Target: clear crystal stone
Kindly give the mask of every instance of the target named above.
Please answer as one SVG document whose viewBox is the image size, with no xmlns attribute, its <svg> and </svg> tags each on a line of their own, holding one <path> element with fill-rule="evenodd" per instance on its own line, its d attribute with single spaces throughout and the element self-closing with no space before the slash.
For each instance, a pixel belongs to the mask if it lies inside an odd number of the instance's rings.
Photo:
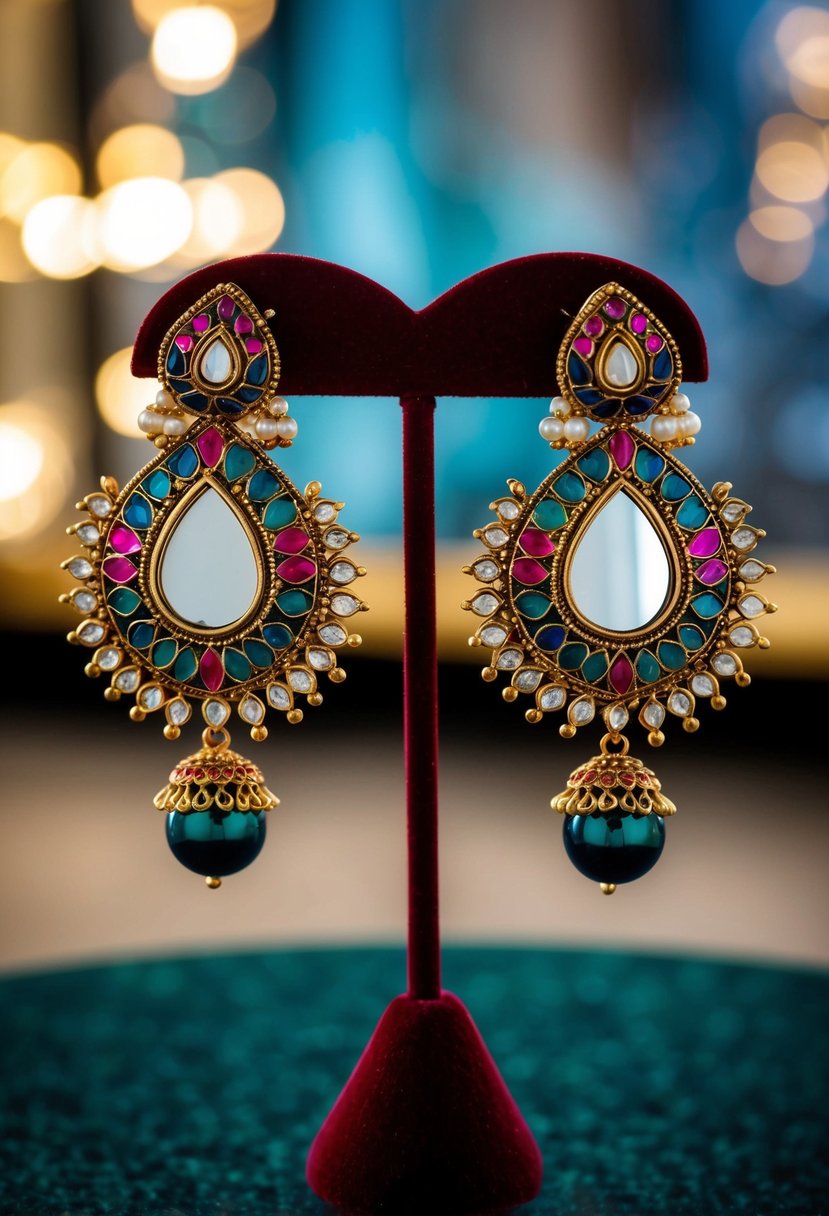
<svg viewBox="0 0 829 1216">
<path fill-rule="evenodd" d="M 610 707 L 605 713 L 605 719 L 610 729 L 617 732 L 622 731 L 627 724 L 629 719 L 628 711 L 624 705 L 618 704 Z"/>
<path fill-rule="evenodd" d="M 675 715 L 684 717 L 690 714 L 692 707 L 692 703 L 690 697 L 684 692 L 680 690 L 675 690 L 670 695 L 668 699 L 668 707 Z"/>
<path fill-rule="evenodd" d="M 185 701 L 181 699 L 174 699 L 168 705 L 166 711 L 167 716 L 170 723 L 177 726 L 181 726 L 188 721 L 191 712 L 189 704 Z"/>
<path fill-rule="evenodd" d="M 81 543 L 91 547 L 96 545 L 100 538 L 100 534 L 96 525 L 90 523 L 81 525 L 77 530 L 76 534 Z"/>
<path fill-rule="evenodd" d="M 646 724 L 654 730 L 658 730 L 662 725 L 665 719 L 666 713 L 665 709 L 661 703 L 655 701 L 647 704 L 643 711 L 642 716 Z"/>
<path fill-rule="evenodd" d="M 738 669 L 738 664 L 736 659 L 731 655 L 727 653 L 722 653 L 715 656 L 712 661 L 712 665 L 717 674 L 728 677 L 735 675 Z"/>
<path fill-rule="evenodd" d="M 569 716 L 572 723 L 578 725 L 584 725 L 592 721 L 595 715 L 595 708 L 594 703 L 591 698 L 582 698 L 572 703 L 569 709 Z"/>
<path fill-rule="evenodd" d="M 624 342 L 617 340 L 609 351 L 604 367 L 604 376 L 607 383 L 617 388 L 629 388 L 638 379 L 639 371 L 635 357 Z"/>
<path fill-rule="evenodd" d="M 96 661 L 101 670 L 106 671 L 114 670 L 119 664 L 121 657 L 120 651 L 112 647 L 108 647 L 101 650 L 96 657 Z"/>
<path fill-rule="evenodd" d="M 731 534 L 731 539 L 732 543 L 738 550 L 743 551 L 749 550 L 756 542 L 757 538 L 757 534 L 754 529 L 746 526 L 738 528 Z"/>
<path fill-rule="evenodd" d="M 741 614 L 745 617 L 749 619 L 757 617 L 763 614 L 766 606 L 763 600 L 759 597 L 755 595 L 748 595 L 741 599 L 738 606 Z"/>
<path fill-rule="evenodd" d="M 332 528 L 325 533 L 324 540 L 326 545 L 331 549 L 338 550 L 343 548 L 350 543 L 350 535 L 341 529 L 337 528 Z"/>
<path fill-rule="evenodd" d="M 271 684 L 267 690 L 267 697 L 269 702 L 273 707 L 283 711 L 289 709 L 292 702 L 290 694 L 284 686 L 277 684 Z"/>
<path fill-rule="evenodd" d="M 117 674 L 114 680 L 114 687 L 123 692 L 131 693 L 138 687 L 139 679 L 138 671 L 134 668 L 127 668 Z"/>
<path fill-rule="evenodd" d="M 152 711 L 158 708 L 163 703 L 163 693 L 160 687 L 154 684 L 150 684 L 143 687 L 139 692 L 137 699 L 139 705 L 143 710 Z"/>
<path fill-rule="evenodd" d="M 342 585 L 351 582 L 357 575 L 356 569 L 352 563 L 348 561 L 342 560 L 334 563 L 331 567 L 330 572 L 330 576 L 333 582 Z"/>
<path fill-rule="evenodd" d="M 310 666 L 316 670 L 325 671 L 331 668 L 334 664 L 334 656 L 328 651 L 318 648 L 311 648 L 307 650 L 306 654 Z"/>
<path fill-rule="evenodd" d="M 337 594 L 332 597 L 331 602 L 331 608 L 334 613 L 339 616 L 346 617 L 352 615 L 360 609 L 360 603 L 354 596 L 343 594 Z"/>
<path fill-rule="evenodd" d="M 333 521 L 336 517 L 337 512 L 332 503 L 328 502 L 321 502 L 314 508 L 314 517 L 317 522 L 324 523 Z"/>
<path fill-rule="evenodd" d="M 483 537 L 488 544 L 497 549 L 507 543 L 508 538 L 508 534 L 503 528 L 496 526 L 490 526 L 483 532 Z"/>
<path fill-rule="evenodd" d="M 230 713 L 230 708 L 225 702 L 211 699 L 205 702 L 203 708 L 203 716 L 210 726 L 218 728 L 224 725 L 228 718 Z"/>
<path fill-rule="evenodd" d="M 755 640 L 755 635 L 752 629 L 747 626 L 738 626 L 730 630 L 729 639 L 732 644 L 737 647 L 748 647 L 752 646 Z"/>
<path fill-rule="evenodd" d="M 738 522 L 746 512 L 747 506 L 748 505 L 736 499 L 725 504 L 721 513 L 723 518 L 728 522 L 733 524 Z"/>
<path fill-rule="evenodd" d="M 495 648 L 501 645 L 505 640 L 507 636 L 507 630 L 499 625 L 488 625 L 481 630 L 479 636 L 484 645 Z"/>
<path fill-rule="evenodd" d="M 72 602 L 74 607 L 80 612 L 85 614 L 94 610 L 97 604 L 97 599 L 94 594 L 86 590 L 78 590 L 72 594 Z"/>
<path fill-rule="evenodd" d="M 766 573 L 765 565 L 753 559 L 748 559 L 742 563 L 739 569 L 739 576 L 746 581 L 751 582 L 756 581 Z"/>
<path fill-rule="evenodd" d="M 478 615 L 483 616 L 487 616 L 496 611 L 500 604 L 500 599 L 495 595 L 490 592 L 480 592 L 471 602 L 472 610 Z"/>
<path fill-rule="evenodd" d="M 710 697 L 714 695 L 716 691 L 715 684 L 709 675 L 705 674 L 696 674 L 691 681 L 691 688 L 695 695 L 701 697 Z"/>
<path fill-rule="evenodd" d="M 75 578 L 79 580 L 84 580 L 90 577 L 93 571 L 92 565 L 86 558 L 80 557 L 76 557 L 69 562 L 67 568 L 70 574 Z"/>
<path fill-rule="evenodd" d="M 248 723 L 254 725 L 261 723 L 265 715 L 265 707 L 258 699 L 252 696 L 247 696 L 241 702 L 239 706 L 239 714 L 242 719 Z"/>
<path fill-rule="evenodd" d="M 321 641 L 330 646 L 338 646 L 344 644 L 347 639 L 347 634 L 343 627 L 338 624 L 328 624 L 321 627 L 318 631 L 318 635 Z"/>
<path fill-rule="evenodd" d="M 542 675 L 540 671 L 533 669 L 529 669 L 517 672 L 512 681 L 513 685 L 521 691 L 528 693 L 535 691 L 541 681 Z"/>
<path fill-rule="evenodd" d="M 314 682 L 313 678 L 310 673 L 301 669 L 297 669 L 288 673 L 288 682 L 293 690 L 300 693 L 307 693 L 312 690 Z"/>
<path fill-rule="evenodd" d="M 100 623 L 92 621 L 88 621 L 81 626 L 78 631 L 78 636 L 85 644 L 90 645 L 96 644 L 104 637 L 105 629 Z"/>
<path fill-rule="evenodd" d="M 511 521 L 517 518 L 520 512 L 518 504 L 512 500 L 508 499 L 499 503 L 497 507 L 497 513 L 502 519 Z"/>
<path fill-rule="evenodd" d="M 560 686 L 551 686 L 542 691 L 539 701 L 541 708 L 545 710 L 554 710 L 560 708 L 564 703 L 566 699 L 566 690 Z"/>
<path fill-rule="evenodd" d="M 523 651 L 516 649 L 507 649 L 500 653 L 495 662 L 495 667 L 500 670 L 513 670 L 518 668 L 523 660 Z"/>
<path fill-rule="evenodd" d="M 485 558 L 475 562 L 472 568 L 477 578 L 482 581 L 487 582 L 491 581 L 498 577 L 500 569 L 497 563 L 490 559 Z"/>
<path fill-rule="evenodd" d="M 86 501 L 88 509 L 98 518 L 106 518 L 109 514 L 112 508 L 112 502 L 108 496 L 101 494 L 89 496 Z"/>
</svg>

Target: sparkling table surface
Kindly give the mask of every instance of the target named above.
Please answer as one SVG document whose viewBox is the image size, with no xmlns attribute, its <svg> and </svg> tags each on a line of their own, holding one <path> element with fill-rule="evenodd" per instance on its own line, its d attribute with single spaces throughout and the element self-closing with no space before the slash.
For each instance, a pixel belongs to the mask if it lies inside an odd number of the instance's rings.
<svg viewBox="0 0 829 1216">
<path fill-rule="evenodd" d="M 388 1001 L 401 990 L 402 951 L 385 949 L 303 950 L 136 962 L 11 977 L 0 982 L 0 1098 L 0 1213 L 9 1216 L 258 1216 L 330 1212 L 305 1186 L 304 1159 L 308 1146 Z M 822 972 L 625 954 L 539 949 L 448 949 L 445 984 L 466 1002 L 543 1149 L 546 1175 L 542 1195 L 522 1210 L 528 1216 L 672 1216 L 745 1213 L 751 1216 L 821 1216 L 829 1211 L 829 1038 L 829 976 Z"/>
</svg>

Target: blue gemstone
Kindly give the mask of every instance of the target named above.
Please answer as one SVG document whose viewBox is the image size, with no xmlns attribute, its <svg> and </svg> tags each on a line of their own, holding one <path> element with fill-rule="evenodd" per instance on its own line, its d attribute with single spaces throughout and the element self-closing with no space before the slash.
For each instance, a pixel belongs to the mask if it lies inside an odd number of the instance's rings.
<svg viewBox="0 0 829 1216">
<path fill-rule="evenodd" d="M 708 510 L 702 502 L 696 495 L 692 495 L 683 502 L 677 511 L 676 518 L 680 526 L 689 530 L 696 530 L 702 526 L 708 518 Z"/>
<path fill-rule="evenodd" d="M 166 833 L 169 846 L 176 859 L 189 870 L 207 877 L 224 877 L 238 872 L 253 862 L 263 847 L 266 834 L 266 812 L 219 811 L 215 809 L 208 811 L 172 812 L 167 816 Z"/>
<path fill-rule="evenodd" d="M 552 651 L 559 649 L 563 642 L 566 634 L 564 627 L 559 625 L 549 625 L 541 628 L 535 636 L 535 642 L 538 647 L 543 650 Z"/>
<path fill-rule="evenodd" d="M 563 837 L 565 850 L 576 869 L 585 876 L 599 883 L 622 884 L 638 879 L 651 870 L 660 857 L 664 847 L 665 831 L 663 818 L 652 812 L 642 816 L 626 814 L 564 815 Z"/>
<path fill-rule="evenodd" d="M 694 625 L 685 624 L 680 626 L 678 632 L 680 640 L 685 647 L 689 650 L 696 650 L 704 643 L 705 639 L 704 633 Z"/>
<path fill-rule="evenodd" d="M 181 403 L 188 408 L 199 412 L 203 412 L 209 404 L 209 400 L 207 396 L 197 391 L 190 391 L 181 396 Z"/>
<path fill-rule="evenodd" d="M 654 402 L 645 396 L 636 396 L 625 400 L 625 411 L 632 416 L 641 416 L 647 413 L 654 408 Z"/>
<path fill-rule="evenodd" d="M 175 476 L 184 479 L 190 478 L 195 473 L 199 466 L 199 459 L 192 445 L 188 443 L 173 452 L 165 463 Z"/>
<path fill-rule="evenodd" d="M 285 625 L 279 624 L 270 624 L 264 626 L 262 632 L 265 639 L 274 649 L 279 650 L 283 649 L 290 645 L 294 640 L 291 632 Z"/>
<path fill-rule="evenodd" d="M 658 679 L 662 673 L 659 665 L 655 657 L 648 650 L 641 650 L 637 658 L 635 666 L 638 678 L 644 683 L 651 683 Z"/>
<path fill-rule="evenodd" d="M 265 509 L 263 516 L 263 525 L 270 530 L 277 530 L 293 522 L 296 516 L 296 507 L 292 499 L 285 497 L 281 497 L 270 502 Z"/>
<path fill-rule="evenodd" d="M 659 353 L 654 360 L 652 368 L 652 379 L 659 381 L 664 381 L 670 378 L 673 372 L 673 362 L 670 352 L 666 345 Z"/>
<path fill-rule="evenodd" d="M 558 477 L 552 485 L 553 491 L 561 498 L 569 502 L 580 502 L 585 496 L 585 488 L 583 480 L 574 472 L 565 472 Z"/>
<path fill-rule="evenodd" d="M 705 592 L 691 600 L 690 606 L 699 618 L 706 619 L 710 619 L 719 615 L 722 611 L 723 607 L 723 603 L 717 596 L 710 592 Z"/>
<path fill-rule="evenodd" d="M 648 447 L 640 444 L 634 461 L 635 472 L 642 481 L 650 483 L 658 477 L 664 467 L 665 462 L 663 457 Z"/>
<path fill-rule="evenodd" d="M 566 511 L 561 504 L 551 499 L 544 499 L 539 503 L 534 512 L 533 518 L 535 523 L 544 531 L 553 531 L 563 526 L 567 519 Z"/>
<path fill-rule="evenodd" d="M 251 674 L 251 663 L 242 653 L 231 648 L 226 648 L 223 653 L 223 662 L 226 672 L 233 680 L 240 682 L 249 679 Z"/>
<path fill-rule="evenodd" d="M 247 657 L 256 667 L 263 668 L 269 668 L 273 663 L 274 659 L 274 655 L 272 650 L 262 642 L 255 639 L 249 639 L 243 643 L 243 648 Z"/>
<path fill-rule="evenodd" d="M 188 380 L 180 380 L 174 379 L 169 382 L 171 388 L 176 392 L 180 394 L 184 394 L 192 390 L 192 383 Z"/>
<path fill-rule="evenodd" d="M 185 373 L 187 369 L 187 362 L 184 354 L 174 342 L 167 357 L 166 367 L 171 376 L 179 376 Z"/>
<path fill-rule="evenodd" d="M 672 671 L 677 671 L 682 669 L 687 663 L 687 655 L 683 647 L 674 642 L 662 641 L 657 648 L 657 655 L 659 660 L 666 669 Z"/>
<path fill-rule="evenodd" d="M 605 399 L 603 394 L 599 391 L 593 388 L 574 389 L 575 397 L 583 404 L 592 407 Z"/>
<path fill-rule="evenodd" d="M 551 601 L 543 594 L 533 591 L 528 591 L 517 596 L 515 603 L 520 613 L 529 619 L 536 620 L 546 615 L 551 606 Z"/>
<path fill-rule="evenodd" d="M 172 662 L 176 655 L 178 648 L 178 644 L 172 639 L 168 638 L 157 642 L 153 648 L 151 656 L 152 663 L 159 668 L 165 668 Z"/>
<path fill-rule="evenodd" d="M 262 390 L 252 388 L 245 386 L 241 386 L 236 393 L 237 397 L 243 402 L 249 404 L 254 402 L 262 396 Z"/>
<path fill-rule="evenodd" d="M 665 477 L 662 483 L 661 491 L 663 498 L 669 501 L 676 501 L 682 499 L 689 493 L 691 488 L 688 482 L 675 473 L 669 472 Z"/>
<path fill-rule="evenodd" d="M 153 515 L 153 511 L 148 501 L 139 494 L 134 493 L 129 498 L 123 511 L 123 519 L 131 528 L 144 529 L 149 528 Z"/>
<path fill-rule="evenodd" d="M 224 414 L 230 416 L 234 416 L 242 413 L 243 407 L 238 402 L 231 399 L 231 398 L 218 398 L 217 404 L 219 411 Z"/>
<path fill-rule="evenodd" d="M 598 652 L 589 656 L 584 662 L 581 669 L 584 679 L 590 683 L 594 683 L 603 677 L 607 669 L 608 665 L 607 656 L 602 652 Z"/>
<path fill-rule="evenodd" d="M 572 351 L 568 357 L 567 368 L 568 375 L 573 384 L 578 385 L 585 385 L 591 382 L 591 372 L 584 362 Z"/>
<path fill-rule="evenodd" d="M 245 379 L 251 384 L 256 385 L 262 385 L 268 377 L 269 361 L 267 354 L 263 354 L 258 357 L 249 365 Z"/>
<path fill-rule="evenodd" d="M 196 673 L 198 666 L 198 661 L 193 650 L 188 648 L 180 652 L 176 661 L 173 673 L 175 680 L 182 682 L 189 682 Z"/>
<path fill-rule="evenodd" d="M 109 594 L 107 601 L 112 610 L 119 615 L 127 616 L 134 612 L 142 602 L 140 596 L 131 589 L 124 587 L 118 587 Z"/>
<path fill-rule="evenodd" d="M 579 459 L 577 463 L 580 470 L 596 483 L 605 479 L 610 469 L 610 461 L 607 453 L 603 448 L 597 447 Z"/>
<path fill-rule="evenodd" d="M 170 478 L 167 472 L 164 469 L 160 468 L 155 470 L 145 478 L 141 483 L 141 488 L 154 499 L 158 500 L 162 500 L 169 494 L 171 485 Z"/>
<path fill-rule="evenodd" d="M 588 654 L 588 647 L 582 643 L 569 643 L 559 651 L 558 658 L 559 666 L 564 670 L 576 670 L 581 667 Z"/>
<path fill-rule="evenodd" d="M 621 408 L 621 401 L 617 399 L 608 399 L 603 403 L 592 408 L 592 414 L 599 419 L 605 419 L 613 417 L 618 414 Z"/>
<path fill-rule="evenodd" d="M 229 481 L 234 481 L 252 471 L 256 463 L 256 458 L 250 450 L 239 444 L 234 444 L 228 450 L 225 457 L 225 474 Z"/>
<path fill-rule="evenodd" d="M 155 632 L 155 626 L 150 622 L 145 621 L 132 624 L 128 631 L 128 639 L 133 646 L 137 649 L 146 649 L 152 643 Z"/>
<path fill-rule="evenodd" d="M 266 501 L 278 493 L 281 488 L 279 480 L 269 469 L 259 469 L 250 479 L 247 490 L 249 498 L 255 501 Z"/>
<path fill-rule="evenodd" d="M 303 614 L 310 610 L 313 604 L 313 597 L 307 593 L 297 589 L 291 589 L 278 596 L 276 602 L 277 606 L 286 616 L 295 617 Z M 270 640 L 263 629 L 266 640 Z"/>
</svg>

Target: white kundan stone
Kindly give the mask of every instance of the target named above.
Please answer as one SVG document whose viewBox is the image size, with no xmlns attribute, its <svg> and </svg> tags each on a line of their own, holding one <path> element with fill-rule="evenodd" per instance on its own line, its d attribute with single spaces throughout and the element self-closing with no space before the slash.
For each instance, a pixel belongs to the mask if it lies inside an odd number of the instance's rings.
<svg viewBox="0 0 829 1216">
<path fill-rule="evenodd" d="M 691 713 L 692 707 L 692 703 L 689 695 L 681 690 L 674 690 L 670 695 L 667 702 L 669 710 L 676 715 L 683 717 L 687 716 Z"/>
<path fill-rule="evenodd" d="M 498 577 L 500 572 L 500 568 L 497 563 L 490 559 L 482 559 L 474 563 L 473 570 L 477 578 L 486 582 L 491 581 Z"/>
<path fill-rule="evenodd" d="M 337 584 L 342 585 L 349 583 L 357 576 L 357 571 L 354 565 L 350 561 L 341 560 L 334 563 L 331 567 L 330 572 L 330 576 L 333 582 Z"/>
<path fill-rule="evenodd" d="M 741 614 L 745 617 L 749 619 L 757 617 L 763 614 L 766 610 L 766 606 L 764 602 L 759 596 L 753 595 L 743 596 L 738 605 Z"/>
<path fill-rule="evenodd" d="M 515 501 L 508 499 L 499 503 L 497 507 L 497 513 L 502 519 L 510 521 L 516 519 L 520 513 L 520 509 L 518 505 Z"/>
<path fill-rule="evenodd" d="M 340 624 L 328 624 L 321 627 L 318 631 L 318 635 L 321 641 L 330 646 L 339 646 L 345 643 L 347 639 L 347 633 Z"/>
<path fill-rule="evenodd" d="M 317 505 L 314 510 L 314 518 L 321 523 L 325 523 L 333 521 L 336 517 L 337 512 L 332 503 L 328 502 L 322 502 Z"/>
<path fill-rule="evenodd" d="M 518 668 L 523 660 L 523 654 L 522 650 L 510 648 L 505 650 L 500 653 L 495 662 L 495 667 L 500 670 L 514 670 Z"/>
<path fill-rule="evenodd" d="M 666 713 L 665 709 L 661 703 L 655 701 L 647 704 L 642 713 L 643 718 L 646 724 L 653 730 L 658 730 L 662 725 L 665 719 Z"/>
<path fill-rule="evenodd" d="M 746 512 L 748 505 L 736 499 L 725 504 L 721 512 L 723 518 L 728 522 L 733 524 L 738 522 Z"/>
<path fill-rule="evenodd" d="M 163 691 L 158 685 L 150 684 L 143 687 L 139 692 L 137 699 L 140 708 L 150 712 L 159 708 L 163 701 Z"/>
<path fill-rule="evenodd" d="M 78 590 L 72 594 L 72 602 L 74 607 L 80 612 L 86 614 L 93 611 L 97 604 L 97 599 L 94 594 L 86 590 Z"/>
<path fill-rule="evenodd" d="M 736 529 L 731 535 L 732 544 L 740 551 L 747 551 L 757 542 L 757 532 L 752 528 L 745 526 Z"/>
<path fill-rule="evenodd" d="M 77 530 L 76 534 L 81 543 L 87 546 L 93 546 L 97 544 L 100 538 L 100 534 L 98 529 L 95 525 L 90 523 L 81 525 Z"/>
<path fill-rule="evenodd" d="M 88 509 L 97 517 L 102 519 L 108 516 L 112 508 L 112 501 L 107 495 L 101 494 L 97 494 L 88 497 L 86 501 Z"/>
<path fill-rule="evenodd" d="M 331 608 L 334 613 L 339 616 L 346 617 L 352 615 L 359 610 L 360 603 L 355 597 L 345 594 L 337 594 L 332 597 L 331 602 Z"/>
<path fill-rule="evenodd" d="M 691 681 L 691 689 L 696 696 L 705 698 L 713 696 L 716 691 L 716 687 L 712 679 L 708 674 L 696 674 Z"/>
<path fill-rule="evenodd" d="M 105 630 L 103 626 L 97 622 L 89 621 L 82 625 L 78 631 L 78 637 L 87 645 L 95 645 L 104 638 Z"/>
<path fill-rule="evenodd" d="M 79 580 L 84 580 L 90 577 L 93 571 L 92 565 L 86 558 L 80 557 L 76 557 L 70 561 L 67 568 L 70 574 L 75 578 Z"/>
<path fill-rule="evenodd" d="M 735 675 L 738 669 L 738 663 L 734 656 L 727 653 L 722 653 L 715 656 L 712 661 L 712 665 L 717 674 L 728 677 Z"/>
<path fill-rule="evenodd" d="M 273 707 L 283 711 L 289 709 L 292 703 L 292 699 L 287 689 L 283 686 L 279 684 L 270 684 L 267 690 L 268 701 Z"/>
<path fill-rule="evenodd" d="M 96 661 L 101 670 L 106 671 L 114 670 L 119 664 L 121 657 L 121 652 L 117 649 L 112 647 L 108 647 L 101 650 L 96 657 Z"/>
<path fill-rule="evenodd" d="M 490 592 L 480 592 L 471 602 L 472 609 L 477 615 L 484 616 L 488 616 L 498 608 L 500 604 L 500 599 Z"/>
<path fill-rule="evenodd" d="M 508 632 L 501 625 L 489 625 L 482 629 L 479 636 L 482 642 L 486 645 L 494 648 L 500 646 L 506 638 Z"/>
<path fill-rule="evenodd" d="M 210 726 L 217 728 L 222 727 L 229 717 L 230 708 L 225 702 L 218 700 L 211 699 L 206 701 L 203 707 L 203 716 Z"/>
<path fill-rule="evenodd" d="M 611 385 L 617 388 L 629 388 L 638 379 L 639 371 L 636 359 L 625 343 L 619 340 L 612 345 L 604 365 L 604 379 Z"/>
<path fill-rule="evenodd" d="M 543 674 L 539 671 L 534 669 L 529 669 L 517 672 L 512 681 L 513 685 L 521 691 L 527 693 L 535 691 L 541 680 Z"/>
<path fill-rule="evenodd" d="M 137 688 L 139 681 L 139 676 L 138 671 L 134 668 L 127 668 L 117 674 L 114 680 L 114 687 L 123 692 L 131 693 Z"/>
<path fill-rule="evenodd" d="M 539 701 L 541 708 L 545 710 L 553 710 L 561 708 L 566 699 L 566 690 L 560 686 L 550 686 L 542 691 Z"/>
<path fill-rule="evenodd" d="M 310 673 L 301 669 L 296 669 L 288 673 L 288 683 L 295 692 L 303 693 L 307 693 L 312 690 L 314 683 L 314 679 Z"/>
<path fill-rule="evenodd" d="M 265 707 L 257 698 L 249 695 L 242 700 L 239 706 L 239 715 L 246 722 L 252 725 L 257 725 L 263 721 L 265 714 Z"/>
<path fill-rule="evenodd" d="M 627 709 L 624 705 L 618 704 L 610 707 L 605 714 L 605 719 L 611 730 L 618 732 L 624 729 L 628 722 L 629 716 Z"/>
<path fill-rule="evenodd" d="M 329 670 L 333 666 L 335 661 L 334 657 L 329 651 L 312 647 L 307 650 L 306 655 L 310 666 L 316 670 L 321 671 Z"/>
<path fill-rule="evenodd" d="M 503 546 L 508 541 L 508 533 L 502 528 L 495 525 L 487 528 L 483 533 L 483 537 L 487 544 L 495 548 Z"/>
<path fill-rule="evenodd" d="M 739 574 L 741 578 L 748 582 L 753 582 L 758 580 L 766 573 L 766 569 L 765 565 L 753 559 L 748 559 L 742 563 L 739 569 Z"/>
<path fill-rule="evenodd" d="M 595 708 L 594 703 L 591 698 L 582 698 L 572 703 L 569 709 L 568 714 L 571 722 L 576 725 L 584 725 L 593 720 L 595 713 Z"/>
<path fill-rule="evenodd" d="M 325 533 L 324 540 L 325 544 L 331 549 L 338 550 L 343 548 L 350 543 L 350 534 L 339 528 L 331 528 Z"/>
<path fill-rule="evenodd" d="M 743 648 L 752 646 L 755 640 L 755 635 L 752 629 L 747 626 L 737 626 L 730 631 L 729 638 L 732 645 Z"/>
<path fill-rule="evenodd" d="M 201 379 L 209 383 L 218 385 L 226 383 L 230 376 L 232 367 L 231 352 L 222 338 L 216 338 L 208 347 L 202 356 L 199 365 L 199 375 Z"/>
<path fill-rule="evenodd" d="M 191 714 L 191 710 L 190 706 L 186 701 L 176 698 L 169 703 L 166 709 L 166 714 L 169 721 L 172 725 L 180 726 L 187 722 Z"/>
</svg>

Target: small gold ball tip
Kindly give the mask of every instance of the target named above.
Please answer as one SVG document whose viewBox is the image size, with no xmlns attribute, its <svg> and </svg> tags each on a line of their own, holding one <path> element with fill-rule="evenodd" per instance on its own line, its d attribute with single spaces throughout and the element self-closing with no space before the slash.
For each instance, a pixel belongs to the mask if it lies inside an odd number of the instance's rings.
<svg viewBox="0 0 829 1216">
<path fill-rule="evenodd" d="M 617 888 L 616 884 L 612 883 L 600 883 L 600 889 L 604 895 L 611 895 L 615 892 Z"/>
<path fill-rule="evenodd" d="M 205 878 L 206 886 L 211 889 L 218 889 L 221 885 L 222 880 L 218 877 L 209 876 Z"/>
</svg>

